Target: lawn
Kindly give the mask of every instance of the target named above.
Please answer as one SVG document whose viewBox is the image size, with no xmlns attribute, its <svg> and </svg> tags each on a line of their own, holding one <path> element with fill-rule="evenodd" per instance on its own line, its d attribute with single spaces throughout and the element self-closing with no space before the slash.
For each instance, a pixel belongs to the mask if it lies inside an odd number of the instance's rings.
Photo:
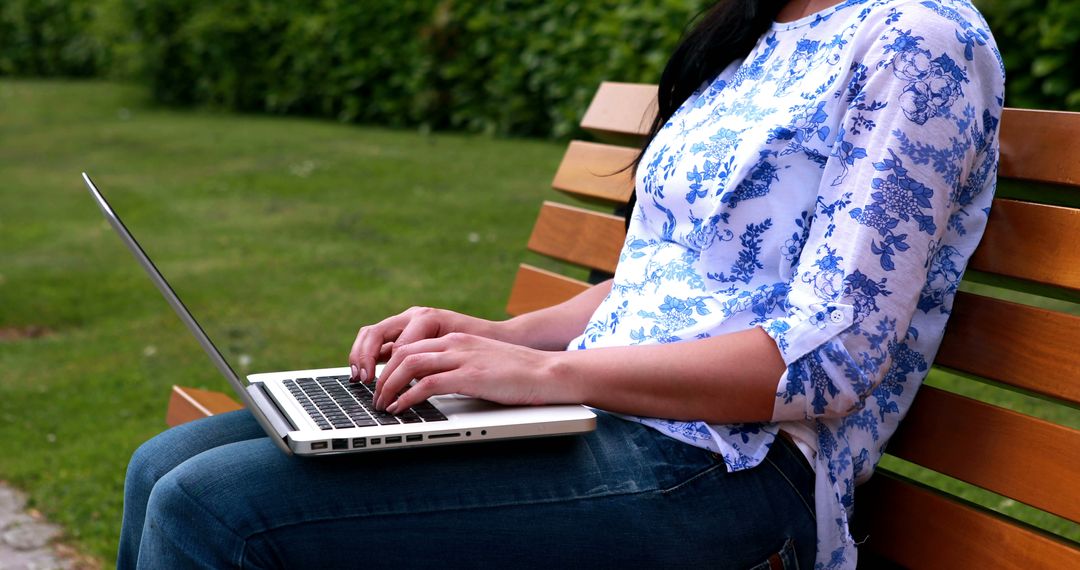
<svg viewBox="0 0 1080 570">
<path fill-rule="evenodd" d="M 516 265 L 525 258 L 524 245 L 541 200 L 554 197 L 548 186 L 562 153 L 562 145 L 548 142 L 387 130 L 308 120 L 154 108 L 138 89 L 109 83 L 1 80 L 0 85 L 0 435 L 0 477 L 30 492 L 32 505 L 66 527 L 70 541 L 109 564 L 113 563 L 120 519 L 124 465 L 134 448 L 162 429 L 168 387 L 174 383 L 219 390 L 227 387 L 96 210 L 78 176 L 83 169 L 91 174 L 219 345 L 244 372 L 342 365 L 356 328 L 413 304 L 438 305 L 493 318 L 501 317 Z M 977 395 L 1021 411 L 1080 427 L 1078 411 L 936 371 L 930 382 Z M 890 458 L 888 465 L 1076 540 L 1078 526 L 933 474 L 923 474 Z M 1076 298 L 1034 301 L 1077 313 Z"/>
<path fill-rule="evenodd" d="M 167 388 L 175 383 L 220 390 L 227 386 L 101 217 L 81 182 L 80 171 L 89 172 L 213 337 L 243 372 L 343 365 L 356 328 L 414 304 L 441 306 L 499 318 L 541 200 L 551 194 L 549 183 L 563 151 L 560 144 L 362 128 L 320 121 L 165 110 L 147 106 L 139 90 L 113 84 L 2 80 L 0 87 L 0 328 L 5 336 L 44 330 L 40 338 L 0 340 L 0 477 L 29 492 L 34 506 L 65 527 L 74 543 L 111 565 L 119 529 L 124 467 L 135 446 L 163 429 Z"/>
</svg>

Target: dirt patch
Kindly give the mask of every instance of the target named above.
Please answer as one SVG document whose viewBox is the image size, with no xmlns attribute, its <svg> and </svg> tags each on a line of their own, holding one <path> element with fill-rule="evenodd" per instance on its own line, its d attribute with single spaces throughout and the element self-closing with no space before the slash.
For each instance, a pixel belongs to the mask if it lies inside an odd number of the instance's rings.
<svg viewBox="0 0 1080 570">
<path fill-rule="evenodd" d="M 0 480 L 0 568 L 8 569 L 73 570 L 101 570 L 102 562 L 62 542 L 62 531 L 59 526 L 49 523 L 36 509 L 27 509 L 27 496 L 23 493 Z"/>
<path fill-rule="evenodd" d="M 53 545 L 53 550 L 56 556 L 67 569 L 74 570 L 103 570 L 103 563 L 99 560 L 89 555 L 84 554 L 80 552 L 73 547 L 62 543 L 57 543 Z"/>
<path fill-rule="evenodd" d="M 52 329 L 44 326 L 36 325 L 30 325 L 26 326 L 16 326 L 0 327 L 0 342 L 10 342 L 19 340 L 40 338 L 49 335 L 53 333 Z"/>
</svg>

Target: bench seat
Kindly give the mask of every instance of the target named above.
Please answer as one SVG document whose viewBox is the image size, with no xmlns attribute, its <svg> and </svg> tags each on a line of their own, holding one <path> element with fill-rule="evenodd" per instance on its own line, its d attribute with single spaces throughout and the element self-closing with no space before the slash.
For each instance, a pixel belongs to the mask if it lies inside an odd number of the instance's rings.
<svg viewBox="0 0 1080 570">
<path fill-rule="evenodd" d="M 1080 509 L 1080 430 L 1011 410 L 936 386 L 924 385 L 890 445 L 878 473 L 858 490 L 856 525 L 861 567 L 899 566 L 913 568 L 1080 568 L 1080 545 L 1075 540 Z M 1073 242 L 1080 230 L 1080 113 L 1006 109 L 1002 119 L 999 188 L 983 241 L 973 257 L 935 364 L 956 382 L 1006 387 L 1074 411 L 1080 402 L 1080 249 Z M 598 141 L 571 141 L 551 185 L 581 206 L 544 202 L 527 247 L 533 252 L 592 271 L 593 282 L 613 273 L 625 235 L 622 216 L 611 215 L 628 201 L 632 183 L 627 173 L 601 177 L 625 167 L 634 157 L 655 112 L 655 85 L 602 83 L 580 125 Z M 1073 538 L 1052 534 L 900 474 L 886 465 L 909 465 L 921 473 L 938 473 L 1053 515 L 1071 524 Z M 514 316 L 556 304 L 587 288 L 589 283 L 523 263 L 518 269 L 506 311 Z M 174 386 L 167 417 L 170 425 L 240 407 L 224 395 Z M 1036 305 L 1063 306 L 1066 310 L 1051 310 Z"/>
</svg>

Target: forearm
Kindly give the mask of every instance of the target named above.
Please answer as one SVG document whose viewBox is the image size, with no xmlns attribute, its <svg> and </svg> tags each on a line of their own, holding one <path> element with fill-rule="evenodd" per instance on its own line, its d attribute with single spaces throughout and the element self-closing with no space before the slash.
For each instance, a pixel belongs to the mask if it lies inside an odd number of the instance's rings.
<svg viewBox="0 0 1080 570">
<path fill-rule="evenodd" d="M 771 419 L 778 382 L 785 369 L 785 364 L 773 340 L 760 327 L 712 338 L 671 344 L 594 349 L 567 352 L 556 358 L 549 373 L 551 381 L 557 384 L 556 392 L 566 395 L 566 400 L 620 413 L 680 420 L 702 420 L 711 423 L 727 423 L 767 421 Z"/>
<path fill-rule="evenodd" d="M 554 306 L 521 315 L 505 321 L 492 323 L 488 338 L 542 350 L 564 350 L 569 342 L 583 332 L 590 317 L 610 291 L 612 281 L 607 280 L 588 289 L 564 302 Z"/>
</svg>

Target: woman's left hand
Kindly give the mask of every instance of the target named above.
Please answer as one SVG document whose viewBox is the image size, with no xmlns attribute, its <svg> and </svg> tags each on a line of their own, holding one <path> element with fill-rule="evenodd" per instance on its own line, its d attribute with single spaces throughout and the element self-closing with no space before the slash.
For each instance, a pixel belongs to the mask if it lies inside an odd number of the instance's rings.
<svg viewBox="0 0 1080 570">
<path fill-rule="evenodd" d="M 464 333 L 452 333 L 441 337 L 417 341 L 395 348 L 378 381 L 375 396 L 376 409 L 397 413 L 436 395 L 456 393 L 508 405 L 536 405 L 568 401 L 568 394 L 561 392 L 551 370 L 559 353 L 542 351 Z M 413 378 L 418 382 L 409 386 Z"/>
</svg>

